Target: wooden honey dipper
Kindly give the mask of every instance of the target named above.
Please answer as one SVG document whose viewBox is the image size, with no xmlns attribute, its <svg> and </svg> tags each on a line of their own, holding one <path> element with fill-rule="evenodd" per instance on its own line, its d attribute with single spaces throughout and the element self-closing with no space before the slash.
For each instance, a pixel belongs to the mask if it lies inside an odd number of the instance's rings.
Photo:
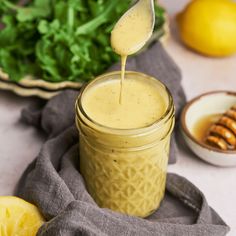
<svg viewBox="0 0 236 236">
<path fill-rule="evenodd" d="M 210 127 L 207 133 L 205 140 L 206 143 L 214 147 L 218 148 L 222 150 L 235 150 L 236 148 L 236 105 L 234 105 L 227 111 L 223 114 L 217 122 L 210 126 Z"/>
</svg>

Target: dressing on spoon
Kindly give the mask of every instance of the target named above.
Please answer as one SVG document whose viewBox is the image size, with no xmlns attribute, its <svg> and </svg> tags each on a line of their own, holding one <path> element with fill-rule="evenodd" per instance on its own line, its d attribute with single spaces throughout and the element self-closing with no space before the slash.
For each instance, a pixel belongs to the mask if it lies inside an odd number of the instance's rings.
<svg viewBox="0 0 236 236">
<path fill-rule="evenodd" d="M 136 4 L 125 13 L 116 24 L 111 34 L 111 45 L 114 51 L 121 56 L 121 70 L 120 93 L 119 102 L 121 105 L 122 101 L 123 85 L 125 74 L 125 68 L 127 56 L 135 53 L 141 49 L 145 44 L 151 36 L 153 31 L 155 20 L 154 5 L 153 0 L 139 0 Z"/>
</svg>

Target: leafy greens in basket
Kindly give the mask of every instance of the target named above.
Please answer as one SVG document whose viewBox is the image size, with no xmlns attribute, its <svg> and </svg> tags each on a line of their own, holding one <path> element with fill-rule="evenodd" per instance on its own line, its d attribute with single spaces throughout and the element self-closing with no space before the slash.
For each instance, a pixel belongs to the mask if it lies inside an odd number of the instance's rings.
<svg viewBox="0 0 236 236">
<path fill-rule="evenodd" d="M 66 80 L 75 81 L 86 81 L 103 72 L 118 59 L 117 55 L 113 52 L 110 46 L 110 33 L 115 23 L 119 18 L 129 7 L 133 1 L 129 0 L 122 1 L 118 0 L 36 0 L 29 1 L 25 0 L 16 1 L 0 0 L 0 66 L 9 76 L 11 80 L 18 81 L 26 75 L 31 75 L 53 82 L 58 82 Z M 163 33 L 162 27 L 164 23 L 164 10 L 158 5 L 155 6 L 156 18 L 155 32 Z"/>
</svg>

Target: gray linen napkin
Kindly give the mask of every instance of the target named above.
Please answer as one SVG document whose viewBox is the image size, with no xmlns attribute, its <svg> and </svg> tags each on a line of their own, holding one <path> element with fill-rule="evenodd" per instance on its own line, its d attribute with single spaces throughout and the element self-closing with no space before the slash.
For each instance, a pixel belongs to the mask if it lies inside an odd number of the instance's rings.
<svg viewBox="0 0 236 236">
<path fill-rule="evenodd" d="M 229 230 L 229 228 L 214 210 L 209 207 L 203 194 L 193 185 L 184 178 L 174 174 L 168 174 L 167 179 L 166 194 L 159 209 L 152 215 L 145 219 L 137 218 L 114 212 L 108 209 L 103 209 L 98 207 L 86 190 L 83 179 L 79 172 L 78 134 L 74 124 L 74 102 L 78 94 L 77 91 L 68 90 L 50 100 L 42 110 L 25 110 L 22 114 L 22 120 L 43 130 L 48 134 L 48 140 L 44 143 L 40 152 L 35 160 L 27 169 L 19 182 L 17 195 L 37 205 L 42 212 L 47 221 L 39 230 L 38 236 L 57 236 L 61 235 L 66 236 L 82 235 L 91 236 L 95 235 L 108 236 L 133 235 L 178 236 L 224 236 Z M 167 84 L 174 97 L 177 110 L 178 113 L 181 106 L 184 102 L 184 95 L 180 83 L 180 74 L 178 69 L 165 52 L 159 43 L 155 45 L 145 52 L 130 60 L 128 67 L 156 76 Z M 152 69 L 148 70 L 149 65 Z"/>
</svg>

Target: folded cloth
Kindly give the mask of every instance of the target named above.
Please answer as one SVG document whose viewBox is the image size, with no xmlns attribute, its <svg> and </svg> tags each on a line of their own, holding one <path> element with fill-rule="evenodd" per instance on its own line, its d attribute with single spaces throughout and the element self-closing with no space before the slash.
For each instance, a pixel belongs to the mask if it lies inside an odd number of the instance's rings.
<svg viewBox="0 0 236 236">
<path fill-rule="evenodd" d="M 42 110 L 26 110 L 22 112 L 22 117 L 23 121 L 36 126 L 43 130 L 48 134 L 48 138 L 34 162 L 26 170 L 19 183 L 18 188 L 17 195 L 33 203 L 38 206 L 47 221 L 39 230 L 37 236 L 56 236 L 60 235 L 64 236 L 81 235 L 91 236 L 95 235 L 102 236 L 130 235 L 181 236 L 223 236 L 228 232 L 229 228 L 218 215 L 214 210 L 209 207 L 203 194 L 193 185 L 184 178 L 174 174 L 168 174 L 167 178 L 166 193 L 159 209 L 150 216 L 145 219 L 137 218 L 114 212 L 108 209 L 99 208 L 87 191 L 83 179 L 78 170 L 79 168 L 78 137 L 77 130 L 74 124 L 74 101 L 78 95 L 78 91 L 68 90 L 50 100 Z M 165 52 L 160 44 L 156 44 L 147 51 L 131 59 L 128 65 L 129 68 L 138 68 L 142 71 L 155 76 L 166 83 L 174 96 L 177 112 L 178 113 L 184 101 L 184 96 L 183 91 L 180 85 L 180 76 L 179 71 Z M 152 69 L 148 70 L 149 65 Z"/>
</svg>

